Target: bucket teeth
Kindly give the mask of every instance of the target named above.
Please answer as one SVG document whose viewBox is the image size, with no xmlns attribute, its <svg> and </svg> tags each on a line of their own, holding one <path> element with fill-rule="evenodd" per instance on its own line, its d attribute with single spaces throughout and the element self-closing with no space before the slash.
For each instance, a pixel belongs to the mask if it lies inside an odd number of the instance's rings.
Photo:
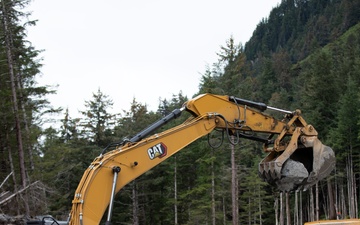
<svg viewBox="0 0 360 225">
<path fill-rule="evenodd" d="M 281 191 L 289 191 L 300 188 L 304 181 L 309 175 L 306 169 L 302 163 L 294 161 L 295 160 L 288 159 L 284 165 L 280 167 L 275 162 L 271 162 L 261 163 L 261 167 L 265 169 L 261 174 L 261 178 Z"/>
<path fill-rule="evenodd" d="M 268 154 L 268 156 L 263 159 L 259 164 L 259 174 L 262 179 L 267 182 L 271 184 L 274 184 L 277 180 L 281 178 L 281 168 L 277 166 L 276 162 L 274 161 L 277 157 L 278 155 L 276 152 L 272 152 Z"/>
<path fill-rule="evenodd" d="M 281 168 L 277 166 L 275 162 L 261 162 L 259 166 L 260 170 L 260 174 L 261 178 L 269 183 L 273 183 L 280 179 L 281 177 Z"/>
</svg>

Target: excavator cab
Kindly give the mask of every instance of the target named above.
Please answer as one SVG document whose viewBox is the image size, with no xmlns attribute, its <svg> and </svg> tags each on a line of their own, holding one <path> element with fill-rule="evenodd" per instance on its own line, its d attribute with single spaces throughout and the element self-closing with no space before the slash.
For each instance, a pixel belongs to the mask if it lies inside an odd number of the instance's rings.
<svg viewBox="0 0 360 225">
<path fill-rule="evenodd" d="M 296 111 L 288 122 L 284 131 L 276 138 L 272 147 L 267 144 L 264 145 L 264 150 L 269 153 L 259 164 L 259 174 L 261 178 L 277 188 L 280 191 L 302 190 L 306 190 L 320 180 L 328 176 L 335 167 L 335 155 L 333 150 L 329 147 L 323 144 L 318 138 L 318 134 L 313 126 L 307 124 L 300 114 L 300 111 Z M 292 134 L 287 136 L 286 133 Z"/>
</svg>

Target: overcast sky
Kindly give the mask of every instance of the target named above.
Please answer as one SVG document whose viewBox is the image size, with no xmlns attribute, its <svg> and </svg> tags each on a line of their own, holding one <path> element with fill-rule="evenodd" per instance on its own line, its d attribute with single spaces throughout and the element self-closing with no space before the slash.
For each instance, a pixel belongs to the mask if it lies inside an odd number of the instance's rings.
<svg viewBox="0 0 360 225">
<path fill-rule="evenodd" d="M 41 55 L 44 65 L 41 70 L 42 74 L 37 80 L 40 85 L 58 85 L 56 94 L 48 97 L 54 107 L 70 108 L 70 115 L 74 118 L 79 110 L 84 110 L 85 100 L 92 100 L 92 93 L 96 93 L 99 88 L 102 92 L 110 97 L 114 103 L 113 112 L 119 112 L 129 109 L 133 98 L 143 104 L 147 104 L 149 110 L 156 110 L 159 103 L 159 98 L 171 99 L 172 94 L 178 94 L 181 90 L 185 96 L 191 97 L 197 92 L 201 76 L 204 72 L 207 65 L 213 64 L 218 58 L 216 54 L 232 35 L 236 43 L 245 44 L 251 36 L 257 25 L 263 18 L 267 18 L 271 10 L 279 4 L 281 0 L 152 0 L 106 0 L 102 1 L 88 0 L 33 0 L 27 10 L 32 12 L 31 19 L 38 20 L 37 25 L 28 29 L 28 40 L 34 45 L 37 50 L 45 50 Z"/>
</svg>

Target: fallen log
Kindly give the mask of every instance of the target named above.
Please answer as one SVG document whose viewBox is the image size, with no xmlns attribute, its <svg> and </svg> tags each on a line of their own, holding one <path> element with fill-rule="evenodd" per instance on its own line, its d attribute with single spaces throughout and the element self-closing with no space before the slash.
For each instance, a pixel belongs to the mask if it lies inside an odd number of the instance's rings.
<svg viewBox="0 0 360 225">
<path fill-rule="evenodd" d="M 40 181 L 35 181 L 35 182 L 29 185 L 24 188 L 21 189 L 15 193 L 12 194 L 4 199 L 0 201 L 0 205 L 2 205 L 6 203 L 12 199 L 12 198 L 21 193 L 25 191 L 25 190 L 39 182 Z"/>
</svg>

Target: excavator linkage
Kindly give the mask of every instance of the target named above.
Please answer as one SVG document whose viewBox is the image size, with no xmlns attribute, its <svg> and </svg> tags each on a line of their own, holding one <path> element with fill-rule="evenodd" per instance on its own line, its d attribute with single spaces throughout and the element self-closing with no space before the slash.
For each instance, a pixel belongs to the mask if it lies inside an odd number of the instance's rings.
<svg viewBox="0 0 360 225">
<path fill-rule="evenodd" d="M 284 151 L 271 151 L 259 164 L 259 175 L 271 185 L 276 187 L 279 191 L 306 190 L 320 180 L 328 176 L 335 167 L 335 156 L 334 152 L 330 147 L 323 145 L 316 135 L 312 136 L 307 136 L 300 130 L 299 135 L 295 132 L 286 147 Z"/>
<path fill-rule="evenodd" d="M 268 106 L 264 103 L 252 101 L 231 96 L 202 95 L 190 101 L 187 105 L 187 110 L 192 112 L 196 116 L 201 115 L 207 112 L 216 112 L 222 115 L 223 120 L 228 121 L 227 125 L 220 122 L 221 120 L 217 123 L 217 127 L 225 129 L 232 129 L 232 135 L 258 141 L 264 142 L 264 151 L 270 153 L 259 163 L 259 175 L 266 181 L 281 191 L 289 191 L 299 189 L 307 189 L 329 175 L 335 166 L 335 155 L 333 150 L 329 147 L 322 144 L 318 137 L 318 133 L 314 127 L 306 122 L 302 116 L 300 110 L 290 111 Z M 270 110 L 279 112 L 283 114 L 283 119 L 280 120 L 262 112 L 266 110 Z M 271 135 L 264 139 L 261 136 L 253 135 L 255 133 L 263 133 Z M 230 103 L 235 103 L 235 108 L 232 104 Z"/>
</svg>

